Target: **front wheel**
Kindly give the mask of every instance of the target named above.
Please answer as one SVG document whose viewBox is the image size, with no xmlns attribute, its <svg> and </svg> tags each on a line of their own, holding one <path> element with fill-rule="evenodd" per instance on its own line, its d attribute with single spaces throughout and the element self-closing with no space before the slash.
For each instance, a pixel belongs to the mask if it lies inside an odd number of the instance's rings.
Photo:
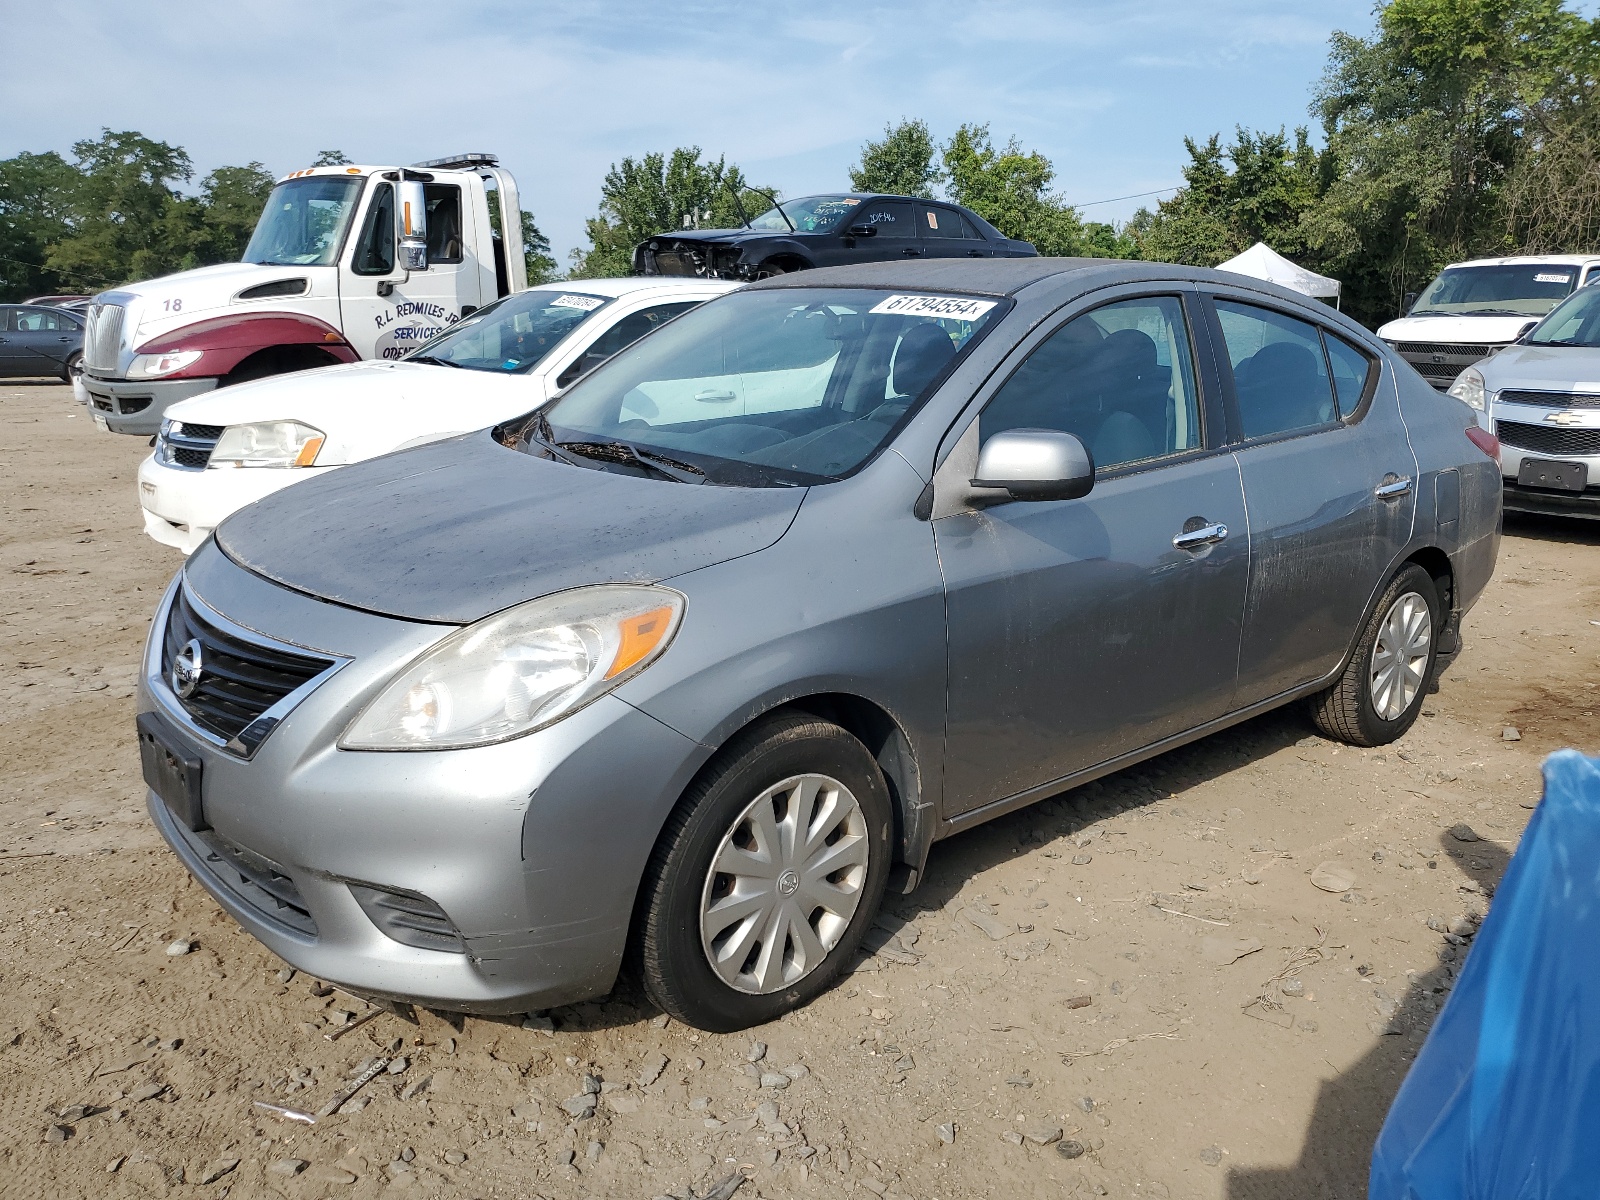
<svg viewBox="0 0 1600 1200">
<path fill-rule="evenodd" d="M 1312 700 L 1312 717 L 1319 730 L 1329 737 L 1357 746 L 1369 747 L 1389 743 L 1401 737 L 1417 719 L 1433 676 L 1441 618 L 1437 588 L 1428 573 L 1414 564 L 1407 564 L 1393 577 L 1365 626 L 1353 655 L 1337 682 Z"/>
<path fill-rule="evenodd" d="M 760 264 L 754 273 L 753 278 L 759 280 L 777 277 L 789 273 L 789 268 L 779 263 L 769 262 Z"/>
<path fill-rule="evenodd" d="M 864 746 L 840 727 L 807 715 L 784 715 L 762 723 L 735 738 L 712 768 L 689 790 L 667 823 L 646 874 L 642 892 L 641 964 L 645 989 L 662 1010 L 688 1024 L 711 1032 L 729 1032 L 770 1021 L 816 997 L 835 981 L 857 949 L 881 900 L 892 856 L 893 811 L 882 772 Z"/>
</svg>

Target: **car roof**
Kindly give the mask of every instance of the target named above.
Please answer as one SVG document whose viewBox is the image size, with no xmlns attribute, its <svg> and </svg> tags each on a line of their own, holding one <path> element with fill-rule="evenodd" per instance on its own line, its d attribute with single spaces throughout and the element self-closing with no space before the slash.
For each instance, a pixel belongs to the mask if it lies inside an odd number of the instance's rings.
<svg viewBox="0 0 1600 1200">
<path fill-rule="evenodd" d="M 1522 264 L 1582 265 L 1591 262 L 1600 261 L 1600 255 L 1588 254 L 1549 254 L 1545 255 L 1524 255 L 1483 258 L 1447 264 L 1445 270 L 1464 267 L 1495 266 Z"/>
<path fill-rule="evenodd" d="M 528 290 L 568 292 L 580 292 L 611 297 L 620 297 L 637 292 L 650 290 L 671 291 L 679 290 L 724 291 L 740 286 L 738 282 L 688 277 L 658 276 L 632 276 L 559 281 L 533 285 Z"/>
</svg>

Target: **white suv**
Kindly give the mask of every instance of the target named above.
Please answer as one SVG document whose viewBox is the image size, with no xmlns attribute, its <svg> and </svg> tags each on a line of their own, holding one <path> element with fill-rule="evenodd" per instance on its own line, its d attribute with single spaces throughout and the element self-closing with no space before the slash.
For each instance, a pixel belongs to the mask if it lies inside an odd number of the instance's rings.
<svg viewBox="0 0 1600 1200">
<path fill-rule="evenodd" d="M 401 360 L 364 362 L 288 374 L 205 393 L 170 406 L 152 454 L 140 467 L 139 490 L 146 532 L 157 541 L 191 554 L 234 511 L 309 476 L 396 450 L 475 430 L 532 410 L 608 357 L 675 316 L 737 286 L 728 282 L 654 277 L 573 281 L 534 287 L 499 300 L 453 326 Z"/>
</svg>

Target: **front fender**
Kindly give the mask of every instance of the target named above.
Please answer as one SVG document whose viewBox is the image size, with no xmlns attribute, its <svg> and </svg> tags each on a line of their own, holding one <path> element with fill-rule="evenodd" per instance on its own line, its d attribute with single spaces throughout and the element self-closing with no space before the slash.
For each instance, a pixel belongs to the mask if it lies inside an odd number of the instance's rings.
<svg viewBox="0 0 1600 1200">
<path fill-rule="evenodd" d="M 135 348 L 135 354 L 155 354 L 199 350 L 202 356 L 189 367 L 162 378 L 173 379 L 223 376 L 252 354 L 267 348 L 290 345 L 310 345 L 322 350 L 340 362 L 356 362 L 360 357 L 337 328 L 311 316 L 288 312 L 254 312 L 215 317 L 165 333 Z"/>
</svg>

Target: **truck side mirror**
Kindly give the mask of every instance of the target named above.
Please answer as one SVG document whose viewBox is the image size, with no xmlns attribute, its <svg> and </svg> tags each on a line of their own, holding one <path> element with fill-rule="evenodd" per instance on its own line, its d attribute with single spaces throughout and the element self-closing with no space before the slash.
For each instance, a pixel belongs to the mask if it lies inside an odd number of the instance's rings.
<svg viewBox="0 0 1600 1200">
<path fill-rule="evenodd" d="M 972 487 L 983 489 L 1003 489 L 1014 500 L 1037 501 L 1081 498 L 1092 490 L 1095 472 L 1092 454 L 1077 436 L 1062 431 L 1032 428 L 1018 428 L 995 434 L 982 444 Z"/>
<path fill-rule="evenodd" d="M 1402 305 L 1402 316 L 1409 314 L 1414 306 L 1418 297 L 1418 292 L 1408 292 L 1404 294 Z"/>
<path fill-rule="evenodd" d="M 403 179 L 398 183 L 397 192 L 400 237 L 399 241 L 401 265 L 407 272 L 428 270 L 427 253 L 426 204 L 424 184 L 419 180 Z"/>
</svg>

